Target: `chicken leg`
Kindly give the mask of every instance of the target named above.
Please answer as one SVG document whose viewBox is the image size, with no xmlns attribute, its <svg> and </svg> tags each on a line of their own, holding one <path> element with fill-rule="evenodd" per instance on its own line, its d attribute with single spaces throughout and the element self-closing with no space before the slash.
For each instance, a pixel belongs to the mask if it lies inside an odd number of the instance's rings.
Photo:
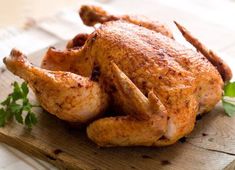
<svg viewBox="0 0 235 170">
<path fill-rule="evenodd" d="M 57 71 L 51 71 L 35 67 L 31 64 L 29 62 L 23 54 L 15 49 L 13 49 L 9 57 L 4 58 L 4 62 L 8 69 L 13 73 L 24 79 L 30 86 L 33 90 L 37 97 L 42 107 L 50 113 L 56 116 L 61 119 L 69 122 L 73 122 L 84 123 L 89 121 L 103 113 L 106 108 L 108 104 L 108 97 L 102 89 L 99 84 L 90 80 L 89 78 L 80 76 L 69 72 Z"/>
</svg>

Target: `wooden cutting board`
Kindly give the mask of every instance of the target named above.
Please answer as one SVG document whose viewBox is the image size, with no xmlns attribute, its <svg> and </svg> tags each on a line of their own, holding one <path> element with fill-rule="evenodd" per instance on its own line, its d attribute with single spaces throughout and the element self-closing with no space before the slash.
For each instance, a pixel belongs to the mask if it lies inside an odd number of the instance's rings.
<svg viewBox="0 0 235 170">
<path fill-rule="evenodd" d="M 159 148 L 155 147 L 127 147 L 105 148 L 99 148 L 87 138 L 85 128 L 77 129 L 72 127 L 53 116 L 40 109 L 36 110 L 39 122 L 31 131 L 28 130 L 21 125 L 14 122 L 7 124 L 4 128 L 0 128 L 0 141 L 16 148 L 27 154 L 32 155 L 49 162 L 61 169 L 110 169 L 114 170 L 127 169 L 144 169 L 148 170 L 155 169 L 175 169 L 173 170 L 186 169 L 194 170 L 202 169 L 219 170 L 224 168 L 229 169 L 234 169 L 235 164 L 233 161 L 235 158 L 235 117 L 231 118 L 225 115 L 223 109 L 219 103 L 214 110 L 206 115 L 201 119 L 197 121 L 196 126 L 192 134 L 179 142 L 171 146 Z M 0 100 L 2 100 L 12 91 L 11 83 L 15 81 L 22 81 L 10 73 L 4 68 L 0 68 Z M 37 52 L 31 60 L 34 64 L 39 64 L 42 52 Z M 34 94 L 30 93 L 30 98 L 32 102 L 36 102 Z"/>
</svg>

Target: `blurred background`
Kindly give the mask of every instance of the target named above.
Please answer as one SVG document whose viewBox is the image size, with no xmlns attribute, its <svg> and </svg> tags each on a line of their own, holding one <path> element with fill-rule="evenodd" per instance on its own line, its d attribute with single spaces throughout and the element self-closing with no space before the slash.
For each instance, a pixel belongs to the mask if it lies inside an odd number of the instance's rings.
<svg viewBox="0 0 235 170">
<path fill-rule="evenodd" d="M 3 28 L 7 26 L 19 26 L 23 24 L 29 20 L 30 19 L 35 18 L 33 19 L 38 19 L 52 15 L 62 8 L 72 8 L 76 6 L 78 4 L 78 0 L 42 0 L 38 1 L 32 0 L 0 0 L 0 9 L 1 13 L 0 18 L 0 27 Z"/>
<path fill-rule="evenodd" d="M 176 20 L 185 26 L 197 37 L 209 47 L 219 53 L 219 55 L 228 61 L 235 56 L 235 0 L 165 0 L 0 0 L 0 66 L 2 65 L 2 58 L 10 53 L 11 48 L 16 47 L 28 55 L 58 43 L 67 41 L 80 32 L 91 32 L 92 28 L 85 27 L 80 20 L 77 12 L 80 5 L 89 3 L 101 5 L 112 13 L 125 14 L 140 14 L 145 15 L 153 19 L 163 21 L 172 29 L 177 40 L 186 45 L 189 46 L 178 32 L 173 23 L 173 20 Z M 35 158 L 29 157 L 14 149 L 0 143 L 0 169 L 53 169 L 53 166 L 46 163 Z"/>
<path fill-rule="evenodd" d="M 21 25 L 25 22 L 30 18 L 38 19 L 49 16 L 55 14 L 59 10 L 65 8 L 76 9 L 80 3 L 84 3 L 91 2 L 91 0 L 42 0 L 38 1 L 32 0 L 0 0 L 0 9 L 1 13 L 0 18 L 0 26 L 1 28 L 5 26 L 14 25 Z M 147 3 L 154 4 L 154 2 L 160 2 L 168 6 L 176 8 L 183 9 L 186 11 L 196 14 L 205 16 L 206 18 L 214 16 L 214 19 L 222 21 L 221 18 L 224 14 L 228 14 L 234 11 L 235 1 L 233 0 L 206 0 L 208 1 L 200 0 L 190 0 L 192 1 L 180 0 L 176 1 L 172 0 L 144 0 L 146 1 L 140 0 L 131 0 L 127 2 L 125 1 L 121 2 L 117 0 L 94 0 L 97 2 L 111 5 L 116 6 L 120 8 L 121 6 L 130 10 L 139 11 L 146 10 L 143 5 L 142 8 L 135 8 L 135 5 L 142 2 L 146 5 Z M 206 9 L 209 11 L 206 13 L 201 13 L 202 9 Z M 210 11 L 214 9 L 214 13 Z M 201 9 L 198 11 L 199 7 Z"/>
<path fill-rule="evenodd" d="M 0 0 L 0 9 L 1 13 L 0 18 L 0 28 L 11 25 L 19 26 L 28 21 L 28 19 L 39 19 L 50 16 L 54 14 L 60 10 L 65 8 L 70 9 L 77 9 L 79 4 L 83 3 L 92 2 L 96 2 L 106 4 L 117 7 L 124 10 L 128 9 L 131 12 L 139 12 L 143 13 L 149 11 L 148 7 L 148 5 L 160 3 L 170 7 L 180 9 L 198 16 L 204 17 L 206 19 L 216 20 L 223 23 L 227 22 L 226 20 L 229 15 L 234 14 L 235 0 L 206 0 L 208 1 L 200 0 L 189 0 L 191 1 L 184 0 L 180 0 L 176 1 L 172 0 L 131 0 L 127 1 L 109 0 L 51 0 L 42 0 L 38 1 L 34 0 Z M 138 4 L 141 4 L 141 8 L 137 8 Z M 152 6 L 153 9 L 157 6 Z M 234 21 L 231 25 L 234 26 Z M 226 16 L 226 18 L 223 17 Z"/>
<path fill-rule="evenodd" d="M 0 0 L 0 9 L 1 13 L 0 18 L 0 56 L 10 53 L 8 49 L 19 45 L 14 42 L 9 40 L 10 37 L 14 37 L 23 31 L 33 27 L 38 29 L 30 32 L 35 32 L 40 35 L 42 30 L 56 36 L 54 38 L 65 40 L 72 38 L 76 33 L 89 30 L 83 26 L 77 13 L 79 6 L 85 3 L 95 3 L 104 6 L 113 13 L 123 14 L 124 13 L 141 14 L 166 23 L 175 31 L 175 28 L 172 21 L 176 20 L 184 25 L 202 40 L 212 48 L 216 49 L 219 51 L 230 46 L 235 40 L 235 34 L 232 33 L 235 31 L 235 23 L 234 19 L 235 15 L 235 0 L 176 0 L 131 0 L 127 1 L 115 0 L 42 0 L 38 1 L 34 0 Z M 42 35 L 42 38 L 51 43 L 55 43 L 56 40 Z M 27 52 L 29 51 L 22 46 L 22 50 Z M 29 52 L 36 51 L 33 47 Z M 36 44 L 41 44 L 42 39 Z M 24 37 L 26 44 L 28 39 Z M 37 48 L 42 47 L 41 45 L 37 45 Z M 223 43 L 220 41 L 223 36 Z M 183 39 L 180 35 L 179 40 Z M 178 36 L 177 32 L 175 35 Z"/>
<path fill-rule="evenodd" d="M 184 25 L 209 46 L 214 49 L 225 52 L 225 47 L 230 54 L 228 47 L 232 45 L 235 41 L 235 23 L 234 19 L 235 15 L 235 0 L 176 0 L 130 0 L 126 1 L 118 0 L 42 0 L 38 1 L 34 0 L 0 0 L 0 9 L 1 13 L 0 18 L 0 57 L 8 54 L 10 49 L 13 47 L 18 47 L 27 54 L 32 52 L 39 48 L 42 48 L 61 40 L 67 40 L 73 37 L 76 33 L 89 30 L 85 28 L 81 22 L 77 12 L 80 5 L 86 3 L 95 3 L 104 6 L 110 11 L 121 14 L 126 13 L 141 14 L 166 23 L 176 32 L 175 36 L 178 37 L 177 31 L 172 21 L 176 20 Z M 41 37 L 41 39 L 34 39 L 35 43 L 33 44 L 36 46 L 29 49 L 26 48 L 28 40 L 32 41 L 31 37 Z M 16 43 L 18 39 L 24 40 L 24 42 L 20 44 Z M 26 35 L 22 35 L 28 28 L 30 32 Z M 51 37 L 41 31 L 43 31 L 48 33 L 55 36 Z M 179 41 L 181 41 L 183 37 L 179 36 Z M 33 26 L 35 30 L 30 30 Z M 20 34 L 20 37 L 16 36 Z M 187 44 L 183 41 L 181 42 Z"/>
</svg>

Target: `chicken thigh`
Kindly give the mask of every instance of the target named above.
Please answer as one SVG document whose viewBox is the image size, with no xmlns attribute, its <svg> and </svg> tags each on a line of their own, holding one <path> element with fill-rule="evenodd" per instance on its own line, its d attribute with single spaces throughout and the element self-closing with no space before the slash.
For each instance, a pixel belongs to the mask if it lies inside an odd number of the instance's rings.
<svg viewBox="0 0 235 170">
<path fill-rule="evenodd" d="M 26 80 L 34 90 L 44 108 L 64 120 L 70 121 L 74 114 L 74 122 L 82 122 L 77 117 L 81 114 L 79 109 L 81 100 L 84 100 L 87 105 L 82 107 L 90 119 L 97 116 L 109 106 L 114 107 L 118 115 L 98 119 L 89 124 L 87 128 L 88 137 L 100 146 L 161 146 L 173 144 L 179 139 L 192 131 L 194 127 L 197 115 L 210 111 L 222 97 L 224 82 L 229 81 L 232 76 L 230 68 L 217 55 L 207 48 L 195 38 L 182 26 L 176 23 L 185 38 L 197 48 L 199 52 L 187 48 L 175 41 L 170 31 L 162 24 L 125 16 L 117 16 L 109 15 L 100 8 L 92 6 L 83 6 L 80 11 L 80 16 L 86 25 L 102 24 L 91 35 L 80 34 L 68 43 L 66 50 L 62 51 L 50 48 L 42 61 L 42 68 L 37 68 L 27 63 L 26 59 L 14 52 L 8 57 L 4 61 L 10 71 Z M 56 104 L 58 98 L 73 95 L 74 107 L 78 106 L 74 112 L 57 112 Z M 56 99 L 52 97 L 44 98 L 40 96 L 48 96 L 49 92 L 46 90 L 50 84 L 54 85 L 58 74 L 60 84 L 64 83 L 66 88 L 61 89 L 56 86 L 51 86 L 50 90 L 56 89 L 60 92 Z M 70 88 L 70 81 L 75 82 L 85 81 L 84 86 L 76 86 L 74 93 Z M 40 86 L 40 81 L 48 85 L 48 86 Z M 85 84 L 94 84 L 86 89 Z M 61 74 L 67 76 L 60 81 Z M 89 93 L 91 97 L 87 98 L 84 94 Z M 38 72 L 36 76 L 30 72 Z M 35 89 L 40 89 L 39 95 Z M 48 101 L 53 105 L 46 105 Z M 78 90 L 80 95 L 75 95 Z M 62 101 L 66 103 L 67 99 Z"/>
</svg>

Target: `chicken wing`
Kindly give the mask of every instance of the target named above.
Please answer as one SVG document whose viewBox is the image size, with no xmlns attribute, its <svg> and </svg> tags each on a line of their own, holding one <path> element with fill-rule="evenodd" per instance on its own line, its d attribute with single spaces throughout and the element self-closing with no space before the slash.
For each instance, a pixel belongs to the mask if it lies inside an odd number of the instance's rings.
<svg viewBox="0 0 235 170">
<path fill-rule="evenodd" d="M 232 72 L 228 65 L 219 57 L 216 53 L 209 49 L 198 40 L 197 38 L 193 37 L 189 31 L 184 27 L 179 24 L 180 23 L 175 22 L 175 23 L 177 27 L 188 42 L 190 43 L 200 52 L 215 66 L 220 73 L 224 81 L 224 82 L 228 82 L 232 77 Z"/>
</svg>

